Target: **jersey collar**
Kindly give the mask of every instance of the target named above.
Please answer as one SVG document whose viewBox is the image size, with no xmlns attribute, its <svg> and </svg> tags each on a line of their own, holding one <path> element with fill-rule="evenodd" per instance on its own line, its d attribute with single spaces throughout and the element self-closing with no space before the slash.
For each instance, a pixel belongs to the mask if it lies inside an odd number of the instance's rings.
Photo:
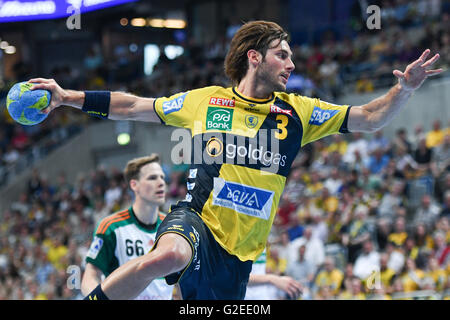
<svg viewBox="0 0 450 320">
<path fill-rule="evenodd" d="M 130 215 L 132 218 L 140 228 L 150 231 L 151 231 L 155 230 L 160 223 L 161 221 L 158 213 L 157 219 L 155 223 L 156 224 L 145 224 L 139 220 L 135 214 L 133 209 L 132 206 L 129 209 Z"/>
<path fill-rule="evenodd" d="M 274 100 L 275 96 L 273 92 L 272 95 L 272 97 L 268 99 L 259 99 L 251 97 L 246 96 L 238 91 L 236 87 L 233 87 L 232 89 L 233 93 L 243 100 L 247 101 L 248 102 L 259 104 L 264 104 L 269 103 L 269 102 Z"/>
</svg>

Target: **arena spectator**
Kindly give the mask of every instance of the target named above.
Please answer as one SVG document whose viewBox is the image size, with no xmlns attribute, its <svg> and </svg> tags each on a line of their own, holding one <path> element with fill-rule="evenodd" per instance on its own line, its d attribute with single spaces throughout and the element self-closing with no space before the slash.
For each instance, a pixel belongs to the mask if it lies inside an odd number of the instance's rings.
<svg viewBox="0 0 450 320">
<path fill-rule="evenodd" d="M 304 244 L 299 247 L 298 258 L 297 260 L 291 262 L 288 266 L 286 271 L 286 275 L 290 276 L 302 284 L 305 288 L 309 288 L 313 281 L 315 274 L 315 269 L 313 265 L 305 259 L 306 245 Z"/>
<path fill-rule="evenodd" d="M 390 157 L 386 154 L 383 151 L 380 147 L 377 147 L 372 153 L 372 154 L 369 158 L 368 162 L 368 166 L 371 173 L 372 174 L 380 174 L 387 165 L 389 163 Z"/>
<path fill-rule="evenodd" d="M 388 241 L 392 242 L 398 246 L 402 246 L 405 242 L 408 236 L 408 232 L 407 234 L 406 229 L 405 219 L 402 217 L 398 217 L 395 221 L 394 228 L 394 232 L 391 233 L 388 237 Z"/>
<path fill-rule="evenodd" d="M 349 285 L 350 289 L 344 291 L 339 295 L 339 299 L 344 300 L 366 300 L 366 296 L 362 289 L 362 284 L 361 280 L 356 277 L 352 277 L 354 278 L 349 279 Z"/>
<path fill-rule="evenodd" d="M 378 149 L 379 149 L 383 152 L 381 153 L 385 153 L 389 150 L 390 146 L 390 142 L 383 134 L 383 130 L 377 130 L 373 135 L 369 141 L 368 146 L 368 150 L 369 152 L 373 152 Z"/>
<path fill-rule="evenodd" d="M 394 149 L 400 148 L 406 151 L 407 154 L 411 154 L 413 150 L 412 144 L 409 140 L 407 134 L 407 132 L 405 128 L 401 128 L 397 130 L 392 142 Z"/>
<path fill-rule="evenodd" d="M 389 257 L 388 264 L 388 268 L 394 270 L 396 274 L 400 273 L 405 263 L 405 258 L 404 253 L 401 247 L 399 247 L 394 244 L 390 242 L 389 241 L 386 247 L 386 253 L 387 253 Z"/>
<path fill-rule="evenodd" d="M 388 265 L 389 259 L 389 255 L 386 253 L 381 253 L 380 256 L 380 267 L 379 271 L 380 277 L 380 281 L 384 288 L 390 288 L 392 284 L 392 280 L 393 280 L 396 274 L 395 270 L 391 269 Z"/>
<path fill-rule="evenodd" d="M 432 159 L 432 168 L 434 177 L 438 179 L 441 178 L 442 174 L 449 168 L 450 164 L 450 134 L 446 134 L 443 139 L 442 143 L 434 148 Z"/>
<path fill-rule="evenodd" d="M 388 238 L 391 233 L 391 225 L 389 221 L 389 220 L 382 218 L 378 220 L 376 226 L 375 234 L 375 238 L 376 244 L 380 251 L 384 251 L 388 242 Z"/>
<path fill-rule="evenodd" d="M 316 290 L 319 290 L 324 287 L 328 287 L 333 295 L 338 295 L 344 276 L 343 272 L 336 268 L 334 260 L 332 256 L 326 256 L 324 263 L 324 269 L 318 273 L 317 278 L 316 276 L 315 282 Z"/>
<path fill-rule="evenodd" d="M 426 140 L 427 139 L 423 138 L 419 140 L 418 145 L 415 151 L 414 156 L 414 160 L 418 163 L 420 167 L 419 169 L 426 173 L 430 168 L 433 153 L 431 148 L 429 148 L 426 144 Z"/>
<path fill-rule="evenodd" d="M 450 259 L 450 246 L 447 242 L 445 234 L 441 232 L 437 232 L 434 236 L 434 244 L 433 248 L 432 257 L 436 258 L 437 259 L 440 266 L 446 266 L 448 262 Z"/>
<path fill-rule="evenodd" d="M 439 216 L 440 212 L 440 207 L 433 203 L 432 198 L 428 193 L 422 196 L 420 207 L 416 211 L 414 217 L 414 223 L 417 224 L 421 223 L 425 224 L 429 228 L 431 228 L 437 220 Z"/>
<path fill-rule="evenodd" d="M 346 152 L 343 157 L 343 161 L 349 164 L 353 164 L 357 162 L 359 156 L 361 159 L 362 163 L 367 163 L 368 153 L 368 141 L 363 138 L 363 134 L 359 132 L 351 134 L 352 141 L 348 143 Z"/>
<path fill-rule="evenodd" d="M 401 280 L 403 284 L 403 292 L 410 292 L 419 290 L 422 286 L 422 282 L 425 275 L 423 270 L 417 268 L 415 263 L 413 259 L 409 258 L 406 261 L 405 266 L 403 270 L 400 275 Z"/>
<path fill-rule="evenodd" d="M 426 147 L 430 149 L 434 148 L 442 143 L 444 139 L 445 133 L 441 128 L 441 123 L 438 119 L 433 122 L 433 127 L 431 131 L 429 131 L 426 135 Z"/>
<path fill-rule="evenodd" d="M 438 291 L 442 291 L 445 287 L 445 285 L 447 281 L 447 274 L 444 268 L 440 267 L 438 260 L 434 257 L 429 257 L 428 262 L 426 270 L 426 276 L 431 278 L 433 280 L 434 286 Z"/>
<path fill-rule="evenodd" d="M 372 240 L 366 240 L 363 245 L 363 249 L 356 259 L 353 271 L 355 276 L 362 280 L 366 280 L 373 272 L 380 270 L 380 257 L 379 253 L 375 249 Z"/>
<path fill-rule="evenodd" d="M 360 205 L 355 208 L 354 213 L 355 217 L 350 223 L 348 228 L 347 233 L 343 240 L 343 245 L 347 246 L 348 254 L 348 261 L 353 264 L 355 262 L 360 250 L 363 248 L 363 243 L 371 238 L 370 228 L 368 222 L 367 223 L 368 209 L 366 205 Z"/>
<path fill-rule="evenodd" d="M 323 242 L 318 238 L 312 236 L 312 228 L 309 226 L 305 228 L 303 236 L 292 241 L 289 246 L 289 250 L 288 263 L 298 260 L 298 254 L 300 246 L 305 245 L 305 258 L 313 267 L 315 272 L 320 266 L 324 262 L 325 256 L 325 250 Z"/>
<path fill-rule="evenodd" d="M 397 207 L 403 206 L 405 205 L 404 188 L 405 184 L 402 180 L 394 181 L 393 185 L 389 186 L 388 192 L 385 193 L 382 197 L 378 208 L 377 217 L 380 218 L 385 218 L 391 221 L 393 220 L 395 211 Z"/>
</svg>

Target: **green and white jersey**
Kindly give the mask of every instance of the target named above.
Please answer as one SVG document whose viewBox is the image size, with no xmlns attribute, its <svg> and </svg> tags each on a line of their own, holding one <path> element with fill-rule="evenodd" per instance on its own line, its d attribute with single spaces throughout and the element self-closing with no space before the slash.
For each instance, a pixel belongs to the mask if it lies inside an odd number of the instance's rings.
<svg viewBox="0 0 450 320">
<path fill-rule="evenodd" d="M 86 257 L 86 262 L 92 264 L 101 270 L 106 277 L 120 266 L 133 259 L 148 253 L 152 248 L 155 241 L 157 229 L 166 215 L 159 213 L 156 225 L 147 226 L 138 221 L 131 207 L 126 210 L 115 213 L 103 219 L 99 224 L 94 234 L 94 238 Z M 154 280 L 135 300 L 172 300 L 173 285 L 167 285 L 164 278 L 160 278 Z"/>
</svg>

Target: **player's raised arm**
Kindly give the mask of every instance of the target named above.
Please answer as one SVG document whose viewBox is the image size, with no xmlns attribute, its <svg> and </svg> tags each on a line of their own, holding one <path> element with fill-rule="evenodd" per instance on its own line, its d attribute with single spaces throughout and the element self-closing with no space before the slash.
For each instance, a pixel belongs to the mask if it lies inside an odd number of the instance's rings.
<svg viewBox="0 0 450 320">
<path fill-rule="evenodd" d="M 422 54 L 420 58 L 408 65 L 405 71 L 394 70 L 393 74 L 398 78 L 399 82 L 384 95 L 371 101 L 364 105 L 351 108 L 348 120 L 348 128 L 350 132 L 374 132 L 386 125 L 403 107 L 414 91 L 420 87 L 427 77 L 441 73 L 443 69 L 428 70 L 439 58 L 439 54 L 434 55 L 431 59 L 426 60 L 431 50 L 427 49 Z"/>
<path fill-rule="evenodd" d="M 79 91 L 64 89 L 60 87 L 56 81 L 52 79 L 35 78 L 28 81 L 34 84 L 31 90 L 38 89 L 45 89 L 51 91 L 52 97 L 50 105 L 41 112 L 48 113 L 60 106 L 65 105 L 77 108 L 89 114 L 104 118 L 115 120 L 130 120 L 152 122 L 161 122 L 153 109 L 154 98 L 145 98 L 122 92 L 96 91 Z"/>
</svg>

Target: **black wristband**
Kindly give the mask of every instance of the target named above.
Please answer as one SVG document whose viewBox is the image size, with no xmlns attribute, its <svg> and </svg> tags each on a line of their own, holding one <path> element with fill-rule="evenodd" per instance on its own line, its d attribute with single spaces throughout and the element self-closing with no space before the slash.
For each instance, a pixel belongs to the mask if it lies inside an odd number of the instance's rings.
<svg viewBox="0 0 450 320">
<path fill-rule="evenodd" d="M 102 290 L 101 287 L 100 283 L 94 290 L 86 296 L 83 300 L 109 300 L 109 299 Z"/>
<path fill-rule="evenodd" d="M 107 119 L 109 114 L 110 99 L 111 91 L 85 91 L 85 97 L 83 105 L 81 110 L 89 114 L 103 119 Z"/>
</svg>

